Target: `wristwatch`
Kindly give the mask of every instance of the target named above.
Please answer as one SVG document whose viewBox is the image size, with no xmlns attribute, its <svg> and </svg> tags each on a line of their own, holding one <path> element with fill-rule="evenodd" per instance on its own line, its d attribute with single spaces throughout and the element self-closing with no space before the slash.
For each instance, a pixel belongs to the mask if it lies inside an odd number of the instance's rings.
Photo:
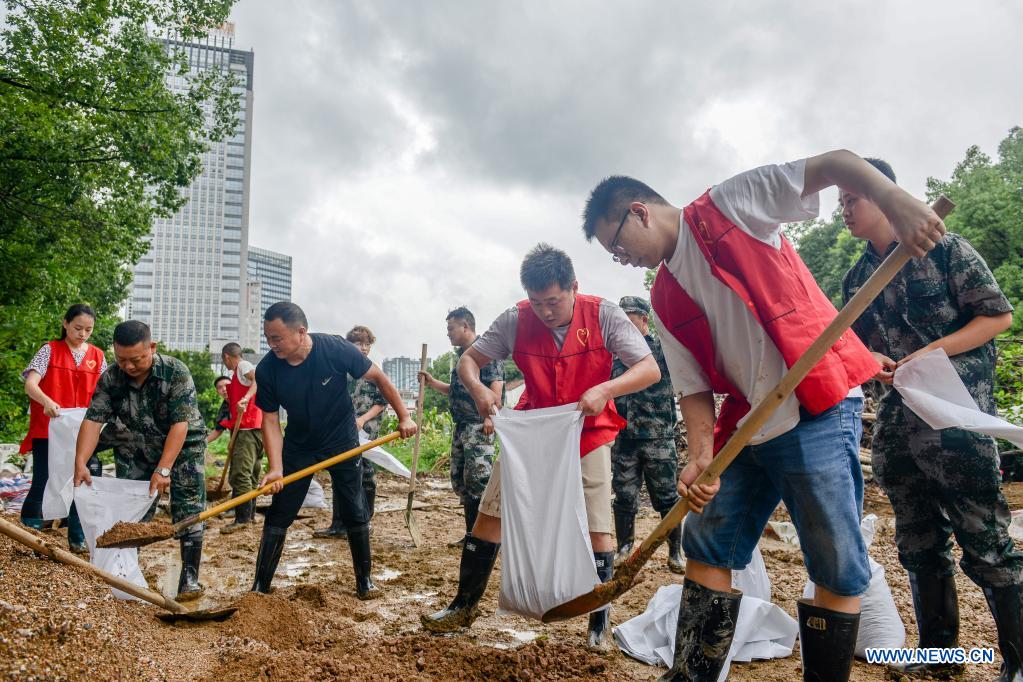
<svg viewBox="0 0 1023 682">
<path fill-rule="evenodd" d="M 155 472 L 164 477 L 169 477 L 171 473 L 171 469 L 164 467 L 158 467 Z"/>
</svg>

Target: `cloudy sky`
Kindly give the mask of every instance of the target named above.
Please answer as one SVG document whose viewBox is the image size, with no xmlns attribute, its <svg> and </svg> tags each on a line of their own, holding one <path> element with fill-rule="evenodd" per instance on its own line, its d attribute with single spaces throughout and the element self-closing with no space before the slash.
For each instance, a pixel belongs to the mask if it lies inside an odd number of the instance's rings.
<svg viewBox="0 0 1023 682">
<path fill-rule="evenodd" d="M 522 296 L 517 267 L 526 250 L 541 240 L 560 246 L 573 258 L 582 290 L 612 299 L 642 292 L 642 271 L 620 267 L 581 235 L 579 215 L 589 189 L 604 176 L 620 172 L 642 178 L 679 206 L 710 186 L 749 167 L 798 158 L 840 147 L 890 160 L 905 187 L 921 196 L 927 176 L 947 177 L 971 144 L 992 153 L 1011 126 L 1023 124 L 1023 92 L 1017 42 L 1023 6 L 1012 0 L 972 3 L 862 0 L 821 3 L 765 2 L 363 2 L 328 0 L 288 3 L 242 0 L 235 6 L 236 48 L 255 50 L 254 119 L 250 243 L 294 256 L 294 299 L 307 310 L 313 330 L 343 333 L 355 323 L 371 326 L 379 340 L 372 357 L 418 356 L 420 342 L 429 342 L 431 357 L 447 349 L 443 316 L 461 303 L 475 311 L 481 328 Z M 834 207 L 835 193 L 822 196 L 825 214 Z"/>
</svg>

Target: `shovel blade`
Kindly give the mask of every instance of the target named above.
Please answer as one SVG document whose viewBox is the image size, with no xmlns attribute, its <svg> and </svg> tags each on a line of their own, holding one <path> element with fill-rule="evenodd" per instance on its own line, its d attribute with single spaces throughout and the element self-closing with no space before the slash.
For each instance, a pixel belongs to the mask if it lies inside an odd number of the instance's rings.
<svg viewBox="0 0 1023 682">
<path fill-rule="evenodd" d="M 413 510 L 414 493 L 409 493 L 407 506 L 405 511 L 404 518 L 412 539 L 414 546 L 419 547 L 422 543 L 422 537 L 414 518 L 412 508 Z"/>
<path fill-rule="evenodd" d="M 139 547 L 172 538 L 175 533 L 174 526 L 161 522 L 139 523 L 126 523 L 120 522 L 97 539 L 96 545 L 100 548 L 128 548 Z"/>
<path fill-rule="evenodd" d="M 162 621 L 168 623 L 176 623 L 180 621 L 196 622 L 215 621 L 219 622 L 225 620 L 231 616 L 237 611 L 237 607 L 227 607 L 216 609 L 208 609 L 175 613 L 170 612 L 157 614 L 157 617 Z"/>
<path fill-rule="evenodd" d="M 620 579 L 616 578 L 596 586 L 593 590 L 551 609 L 544 613 L 541 619 L 543 623 L 552 623 L 570 619 L 587 614 L 608 604 L 632 587 L 633 581 L 629 575 Z"/>
</svg>

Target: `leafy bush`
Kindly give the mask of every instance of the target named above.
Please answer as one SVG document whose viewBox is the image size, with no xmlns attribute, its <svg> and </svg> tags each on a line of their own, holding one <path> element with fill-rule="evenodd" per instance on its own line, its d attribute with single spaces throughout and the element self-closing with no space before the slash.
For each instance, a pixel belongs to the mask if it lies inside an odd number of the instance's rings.
<svg viewBox="0 0 1023 682">
<path fill-rule="evenodd" d="M 419 425 L 421 429 L 419 462 L 418 471 L 432 470 L 436 464 L 449 455 L 453 428 L 453 422 L 450 412 L 429 408 L 424 410 L 423 417 Z M 386 445 L 385 449 L 411 468 L 415 439 L 411 438 L 404 440 L 396 440 Z M 397 418 L 389 415 L 384 421 L 381 433 L 386 434 L 397 430 Z"/>
</svg>

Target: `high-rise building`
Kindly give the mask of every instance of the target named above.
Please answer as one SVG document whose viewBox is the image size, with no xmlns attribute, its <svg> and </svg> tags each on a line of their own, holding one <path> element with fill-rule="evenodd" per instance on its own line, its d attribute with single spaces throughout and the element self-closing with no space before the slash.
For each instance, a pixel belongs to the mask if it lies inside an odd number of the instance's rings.
<svg viewBox="0 0 1023 682">
<path fill-rule="evenodd" d="M 247 306 L 249 311 L 256 310 L 254 324 L 250 321 L 249 332 L 256 331 L 251 343 L 242 344 L 257 349 L 264 353 L 269 350 L 262 332 L 262 315 L 270 305 L 280 301 L 290 301 L 292 296 L 292 257 L 281 253 L 255 247 L 249 247 L 248 252 L 247 267 L 248 271 Z"/>
<path fill-rule="evenodd" d="M 132 289 L 126 308 L 127 317 L 144 321 L 151 326 L 155 339 L 173 349 L 202 350 L 214 339 L 241 339 L 246 330 L 247 277 L 250 167 L 252 142 L 253 52 L 233 49 L 234 27 L 229 22 L 196 42 L 166 41 L 168 49 L 185 51 L 192 76 L 210 70 L 230 71 L 237 79 L 232 91 L 239 99 L 239 122 L 234 134 L 220 142 L 213 142 L 202 156 L 203 169 L 184 193 L 188 201 L 173 217 L 153 221 L 149 250 L 135 268 Z M 185 93 L 189 77 L 170 73 L 167 78 L 170 89 Z"/>
<path fill-rule="evenodd" d="M 399 390 L 405 391 L 418 389 L 418 374 L 420 367 L 420 358 L 395 357 L 384 359 L 382 366 L 382 370 Z M 427 367 L 431 360 L 427 359 Z"/>
</svg>

